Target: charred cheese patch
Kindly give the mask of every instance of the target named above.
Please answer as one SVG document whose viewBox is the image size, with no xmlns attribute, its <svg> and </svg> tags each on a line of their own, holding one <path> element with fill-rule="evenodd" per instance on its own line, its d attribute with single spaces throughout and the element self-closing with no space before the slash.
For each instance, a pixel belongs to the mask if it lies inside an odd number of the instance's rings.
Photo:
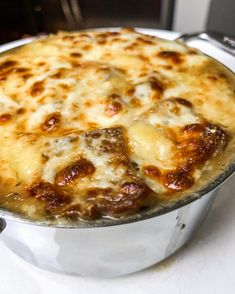
<svg viewBox="0 0 235 294">
<path fill-rule="evenodd" d="M 0 57 L 0 207 L 34 220 L 65 224 L 83 219 L 95 219 L 105 217 L 119 217 L 155 207 L 156 210 L 163 205 L 170 205 L 173 201 L 182 200 L 208 183 L 231 161 L 234 150 L 235 114 L 235 76 L 219 64 L 198 51 L 179 43 L 141 34 L 129 29 L 124 29 L 118 32 L 62 32 L 35 41 Z"/>
</svg>

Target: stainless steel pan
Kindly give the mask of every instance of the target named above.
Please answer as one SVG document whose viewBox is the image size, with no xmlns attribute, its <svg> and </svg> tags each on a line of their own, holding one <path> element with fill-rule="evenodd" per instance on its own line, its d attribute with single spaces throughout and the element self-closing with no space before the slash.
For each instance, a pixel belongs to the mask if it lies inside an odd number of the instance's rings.
<svg viewBox="0 0 235 294">
<path fill-rule="evenodd" d="M 111 277 L 123 275 L 135 272 L 150 266 L 169 256 L 187 242 L 204 219 L 215 198 L 216 190 L 235 170 L 235 162 L 233 162 L 224 172 L 205 188 L 192 195 L 183 201 L 178 202 L 170 207 L 155 211 L 154 210 L 117 220 L 107 219 L 94 222 L 79 222 L 76 226 L 66 227 L 59 226 L 51 227 L 39 222 L 28 221 L 8 212 L 0 211 L 0 227 L 1 239 L 7 247 L 27 261 L 42 268 L 53 271 L 77 275 L 101 277 Z M 227 52 L 234 58 L 235 54 L 235 40 L 230 37 L 212 33 L 201 33 L 190 35 L 182 35 L 177 40 L 186 43 L 193 39 L 202 39 Z M 30 39 L 6 45 L 4 49 L 10 49 L 31 41 Z"/>
</svg>

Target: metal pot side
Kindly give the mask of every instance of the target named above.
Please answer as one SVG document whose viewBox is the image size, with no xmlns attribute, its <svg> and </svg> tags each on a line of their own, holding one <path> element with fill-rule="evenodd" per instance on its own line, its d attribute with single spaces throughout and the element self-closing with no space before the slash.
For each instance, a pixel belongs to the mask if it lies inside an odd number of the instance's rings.
<svg viewBox="0 0 235 294">
<path fill-rule="evenodd" d="M 52 271 L 75 275 L 99 277 L 103 278 L 119 276 L 132 273 L 143 269 L 149 267 L 174 253 L 178 249 L 187 242 L 204 219 L 210 206 L 214 200 L 216 191 L 212 191 L 201 198 L 185 206 L 178 209 L 156 217 L 141 221 L 114 226 L 93 228 L 54 228 L 42 226 L 34 226 L 30 224 L 17 222 L 13 220 L 7 221 L 7 225 L 1 238 L 7 247 L 25 260 L 41 268 Z"/>
</svg>

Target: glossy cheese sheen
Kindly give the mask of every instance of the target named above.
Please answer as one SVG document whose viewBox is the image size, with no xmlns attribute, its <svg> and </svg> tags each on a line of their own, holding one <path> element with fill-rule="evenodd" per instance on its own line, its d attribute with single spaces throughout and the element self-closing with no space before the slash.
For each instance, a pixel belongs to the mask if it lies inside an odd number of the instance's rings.
<svg viewBox="0 0 235 294">
<path fill-rule="evenodd" d="M 42 38 L 0 57 L 0 193 L 0 208 L 20 214 L 24 217 L 49 223 L 61 223 L 76 222 L 80 219 L 95 219 L 105 217 L 119 217 L 155 207 L 156 209 L 186 197 L 213 179 L 220 170 L 219 163 L 227 164 L 231 159 L 234 146 L 235 117 L 234 94 L 235 88 L 234 75 L 213 60 L 196 50 L 179 43 L 141 34 L 129 29 L 124 29 L 119 32 L 62 32 Z"/>
</svg>

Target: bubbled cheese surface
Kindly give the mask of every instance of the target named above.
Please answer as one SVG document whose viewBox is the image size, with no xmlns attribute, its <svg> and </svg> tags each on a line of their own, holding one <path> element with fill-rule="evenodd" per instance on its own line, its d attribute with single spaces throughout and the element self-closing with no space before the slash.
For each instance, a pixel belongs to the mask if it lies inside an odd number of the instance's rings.
<svg viewBox="0 0 235 294">
<path fill-rule="evenodd" d="M 124 29 L 119 32 L 63 32 L 36 40 L 31 43 L 0 57 L 0 192 L 0 205 L 3 209 L 20 214 L 27 218 L 48 222 L 87 219 L 94 219 L 107 216 L 118 217 L 180 199 L 188 189 L 198 189 L 205 173 L 218 169 L 216 158 L 226 163 L 234 147 L 235 115 L 235 88 L 234 75 L 216 62 L 198 51 L 179 43 L 141 34 L 129 29 Z M 226 160 L 221 157 L 222 153 L 227 154 Z"/>
</svg>

